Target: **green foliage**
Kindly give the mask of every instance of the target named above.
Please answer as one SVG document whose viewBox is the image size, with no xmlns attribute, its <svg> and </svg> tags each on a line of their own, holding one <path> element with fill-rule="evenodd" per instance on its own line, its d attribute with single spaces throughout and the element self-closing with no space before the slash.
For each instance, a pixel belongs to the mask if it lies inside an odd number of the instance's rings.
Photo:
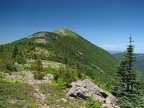
<svg viewBox="0 0 144 108">
<path fill-rule="evenodd" d="M 92 98 L 87 98 L 86 103 L 86 107 L 89 108 L 101 108 L 102 102 L 98 101 L 97 99 L 97 101 L 90 99 Z"/>
<path fill-rule="evenodd" d="M 143 105 L 144 101 L 140 95 L 133 93 L 126 93 L 126 94 L 118 98 L 119 99 L 119 103 L 121 108 L 144 108 L 144 103 Z"/>
<path fill-rule="evenodd" d="M 61 66 L 58 68 L 53 68 L 50 66 L 48 66 L 48 67 L 44 69 L 45 73 L 52 74 L 54 75 L 54 79 L 52 84 L 61 88 L 66 88 L 66 85 L 72 82 L 73 81 L 77 80 L 78 78 L 79 80 L 77 70 L 72 69 L 68 66 L 64 67 L 66 66 Z"/>
<path fill-rule="evenodd" d="M 60 88 L 65 89 L 66 88 L 66 84 L 67 84 L 62 78 L 58 78 L 57 80 L 52 82 L 52 85 Z"/>
<path fill-rule="evenodd" d="M 55 71 L 51 72 L 54 74 L 54 80 L 53 85 L 57 86 L 61 88 L 65 88 L 67 84 L 71 83 L 71 82 L 76 80 L 77 75 L 75 71 L 67 67 L 65 68 L 61 66 L 57 71 Z"/>
<path fill-rule="evenodd" d="M 18 49 L 16 45 L 15 45 L 13 50 L 12 53 L 12 57 L 13 59 L 16 58 L 16 57 L 18 53 Z"/>
<path fill-rule="evenodd" d="M 35 63 L 33 67 L 34 71 L 33 75 L 34 73 L 34 78 L 39 80 L 43 79 L 43 78 L 45 75 L 43 71 L 43 68 L 42 63 L 40 59 L 37 59 L 35 62 Z"/>
<path fill-rule="evenodd" d="M 26 61 L 23 57 L 18 55 L 15 59 L 18 64 L 25 64 L 26 62 Z"/>
<path fill-rule="evenodd" d="M 5 55 L 5 57 L 4 55 L 2 59 L 0 59 L 0 70 L 4 72 L 8 72 L 7 73 L 14 71 L 17 71 L 17 69 L 14 65 L 14 60 L 12 59 L 7 55 Z"/>
<path fill-rule="evenodd" d="M 54 76 L 54 82 L 53 80 L 52 85 L 62 88 L 66 88 L 66 85 L 75 80 L 77 78 L 74 78 L 78 75 L 75 75 L 75 71 L 70 68 L 66 67 L 68 68 L 65 68 L 61 66 L 61 67 L 57 69 L 55 68 L 51 68 L 53 67 L 49 66 L 43 70 L 45 71 L 45 72 L 49 74 L 53 74 Z"/>
<path fill-rule="evenodd" d="M 117 96 L 119 100 L 120 104 L 121 107 L 124 108 L 144 108 L 140 106 L 142 105 L 141 103 L 141 99 L 142 99 L 141 95 L 142 91 L 141 93 L 141 87 L 140 78 L 138 74 L 133 66 L 133 62 L 135 62 L 135 57 L 133 55 L 133 51 L 134 49 L 132 44 L 131 44 L 133 41 L 132 42 L 132 37 L 130 37 L 130 46 L 129 44 L 128 47 L 126 51 L 122 60 L 121 61 L 117 71 L 117 82 L 115 88 L 114 86 L 113 94 Z"/>
<path fill-rule="evenodd" d="M 48 74 L 54 74 L 58 72 L 60 70 L 56 68 L 53 68 L 49 65 L 48 67 L 44 68 L 44 71 Z"/>
<path fill-rule="evenodd" d="M 143 80 L 144 78 L 144 70 L 143 66 L 144 62 L 144 54 L 138 54 L 134 53 L 134 55 L 136 58 L 136 60 L 133 64 L 136 69 L 141 72 L 142 76 L 141 74 Z M 121 59 L 123 55 L 123 53 L 117 53 L 112 55 L 117 58 L 118 60 L 122 60 Z"/>
<path fill-rule="evenodd" d="M 3 108 L 18 108 L 26 106 L 27 107 L 33 108 L 37 108 L 37 106 L 35 104 L 35 98 L 33 94 L 34 90 L 33 90 L 32 86 L 29 85 L 25 83 L 19 83 L 21 82 L 15 83 L 8 82 L 6 83 L 0 82 L 0 107 Z"/>
<path fill-rule="evenodd" d="M 2 82 L 5 77 L 5 76 L 1 71 L 0 73 L 0 82 Z"/>
</svg>

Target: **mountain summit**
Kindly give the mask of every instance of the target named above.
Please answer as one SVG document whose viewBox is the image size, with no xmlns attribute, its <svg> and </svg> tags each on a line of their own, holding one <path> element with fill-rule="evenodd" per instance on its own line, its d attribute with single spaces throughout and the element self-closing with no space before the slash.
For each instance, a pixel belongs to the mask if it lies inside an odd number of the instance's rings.
<svg viewBox="0 0 144 108">
<path fill-rule="evenodd" d="M 76 34 L 70 30 L 64 27 L 63 27 L 59 29 L 54 31 L 54 33 L 56 33 L 60 35 L 67 36 L 77 37 L 76 36 Z"/>
</svg>

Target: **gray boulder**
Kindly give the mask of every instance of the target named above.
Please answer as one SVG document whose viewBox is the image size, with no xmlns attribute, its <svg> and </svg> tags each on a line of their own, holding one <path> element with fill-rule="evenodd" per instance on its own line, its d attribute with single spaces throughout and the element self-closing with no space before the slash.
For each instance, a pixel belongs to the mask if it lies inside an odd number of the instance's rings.
<svg viewBox="0 0 144 108">
<path fill-rule="evenodd" d="M 78 81 L 72 84 L 72 88 L 70 90 L 67 94 L 67 95 L 72 97 L 86 99 L 88 97 L 92 97 L 93 100 L 98 100 L 105 103 L 106 104 L 111 104 L 116 105 L 117 101 L 117 100 L 112 94 L 107 91 L 104 90 L 100 88 L 96 85 L 87 79 L 86 79 L 82 81 Z"/>
</svg>

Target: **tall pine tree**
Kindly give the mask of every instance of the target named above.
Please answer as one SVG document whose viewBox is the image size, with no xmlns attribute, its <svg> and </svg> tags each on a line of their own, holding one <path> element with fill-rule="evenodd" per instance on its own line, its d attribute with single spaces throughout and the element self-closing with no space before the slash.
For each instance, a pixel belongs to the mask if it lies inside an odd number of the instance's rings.
<svg viewBox="0 0 144 108">
<path fill-rule="evenodd" d="M 132 44 L 133 41 L 131 35 L 129 39 L 129 44 L 127 48 L 121 61 L 120 60 L 120 65 L 118 67 L 117 73 L 118 79 L 119 79 L 116 87 L 114 88 L 114 92 L 112 93 L 118 97 L 121 102 L 120 103 L 122 108 L 134 108 L 138 106 L 138 108 L 142 108 L 141 105 L 140 101 L 141 97 L 140 90 L 140 78 L 133 65 L 133 64 L 136 60 L 136 58 L 133 53 L 134 51 L 134 46 Z"/>
<path fill-rule="evenodd" d="M 135 88 L 136 90 L 139 84 L 138 81 L 138 75 L 133 65 L 133 64 L 136 60 L 135 56 L 133 55 L 134 49 L 134 45 L 133 47 L 132 42 L 135 42 L 131 39 L 133 38 L 130 36 L 129 41 L 130 44 L 129 44 L 127 49 L 125 53 L 124 52 L 124 56 L 121 62 L 119 67 L 118 68 L 118 73 L 117 71 L 119 78 L 120 76 L 122 90 L 128 92 L 132 92 Z"/>
</svg>

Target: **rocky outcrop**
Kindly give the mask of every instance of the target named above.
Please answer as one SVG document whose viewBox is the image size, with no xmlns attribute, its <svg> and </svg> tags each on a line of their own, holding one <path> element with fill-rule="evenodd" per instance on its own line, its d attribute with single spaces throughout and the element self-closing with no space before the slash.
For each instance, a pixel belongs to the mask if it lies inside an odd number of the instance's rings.
<svg viewBox="0 0 144 108">
<path fill-rule="evenodd" d="M 40 108 L 49 108 L 49 106 L 48 106 L 44 103 L 46 99 L 46 94 L 43 94 L 40 90 L 38 85 L 44 83 L 48 83 L 52 82 L 49 80 L 53 78 L 53 75 L 52 74 L 48 74 L 43 77 L 43 80 L 35 80 L 34 78 L 34 74 L 33 76 L 32 72 L 28 71 L 24 71 L 22 72 L 14 72 L 10 75 L 6 73 L 5 72 L 6 78 L 6 79 L 12 82 L 19 81 L 21 81 L 27 83 L 33 87 L 34 89 L 34 95 L 36 98 L 36 102 L 39 107 Z M 13 104 L 20 100 L 18 100 L 14 98 L 10 98 L 9 100 L 8 98 L 8 102 L 12 104 Z M 27 106 L 26 106 L 22 108 L 27 108 Z M 22 102 L 25 101 L 27 100 L 22 100 Z M 63 101 L 67 101 L 65 100 L 63 99 Z"/>
<path fill-rule="evenodd" d="M 49 33 L 45 32 L 40 32 L 36 33 L 27 37 L 29 39 L 33 38 L 34 37 L 43 37 L 47 35 Z"/>
<path fill-rule="evenodd" d="M 105 103 L 105 105 L 110 105 L 108 106 L 112 105 L 116 105 L 117 101 L 117 100 L 112 94 L 107 91 L 104 90 L 100 88 L 96 85 L 87 79 L 86 79 L 82 81 L 78 81 L 72 84 L 72 88 L 70 90 L 67 94 L 67 95 L 72 97 L 86 99 L 88 97 L 92 97 L 93 100 L 98 100 Z"/>
</svg>

